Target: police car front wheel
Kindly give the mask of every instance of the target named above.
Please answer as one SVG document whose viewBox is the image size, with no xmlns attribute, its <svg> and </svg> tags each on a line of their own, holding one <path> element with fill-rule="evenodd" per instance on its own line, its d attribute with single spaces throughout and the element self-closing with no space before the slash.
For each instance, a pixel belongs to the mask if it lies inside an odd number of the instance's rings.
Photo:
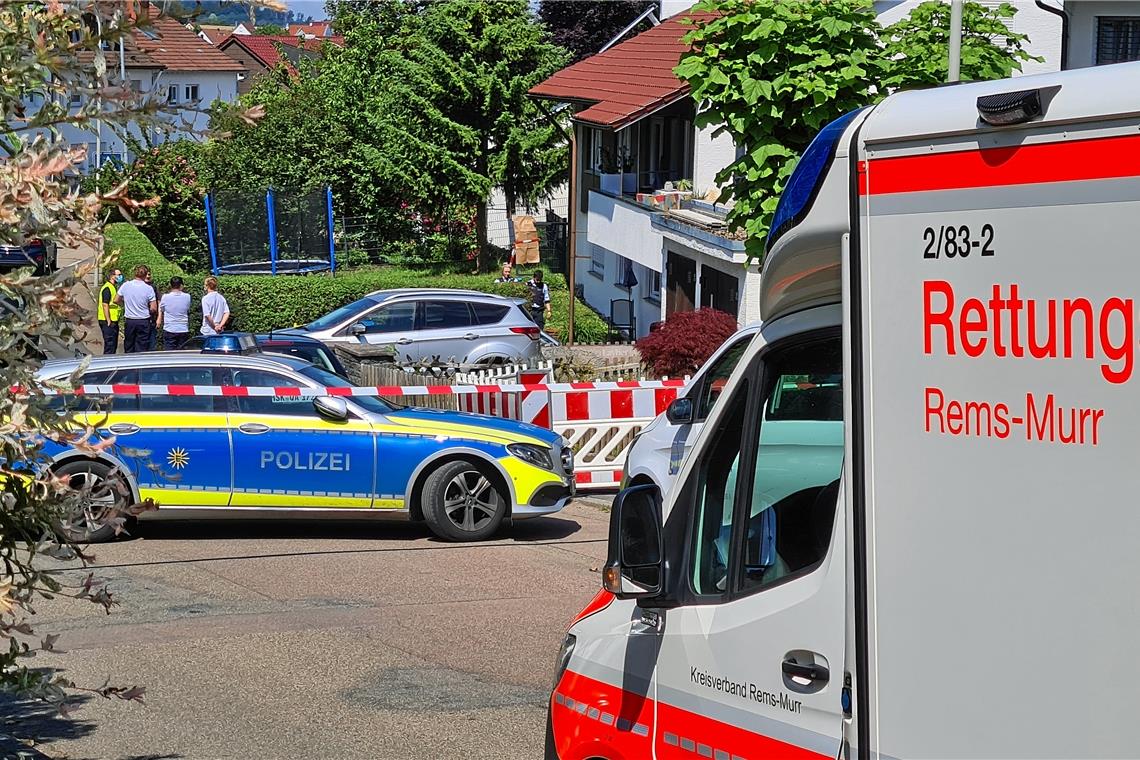
<svg viewBox="0 0 1140 760">
<path fill-rule="evenodd" d="M 62 534 L 69 540 L 77 543 L 102 542 L 111 540 L 115 535 L 114 524 L 109 521 L 130 505 L 130 490 L 122 475 L 116 472 L 115 468 L 103 462 L 80 460 L 66 463 L 53 471 L 57 477 L 67 476 L 70 487 L 77 493 L 59 527 Z"/>
<path fill-rule="evenodd" d="M 422 506 L 425 519 L 433 532 L 439 537 L 454 541 L 474 541 L 489 538 L 500 526 L 507 510 L 507 502 L 496 483 L 471 462 L 457 461 L 442 465 L 429 475 L 424 485 Z"/>
</svg>

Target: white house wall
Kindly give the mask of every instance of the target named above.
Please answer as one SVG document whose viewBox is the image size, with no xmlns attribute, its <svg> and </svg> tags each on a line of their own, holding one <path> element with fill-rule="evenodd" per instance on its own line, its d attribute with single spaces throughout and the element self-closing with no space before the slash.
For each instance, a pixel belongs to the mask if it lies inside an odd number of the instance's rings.
<svg viewBox="0 0 1140 760">
<path fill-rule="evenodd" d="M 185 88 L 189 85 L 198 85 L 199 101 L 197 108 L 207 111 L 211 103 L 218 99 L 224 102 L 234 102 L 237 98 L 237 88 L 238 80 L 236 72 L 163 71 L 158 77 L 155 87 L 157 95 L 164 98 L 168 86 L 177 85 L 179 89 L 179 104 L 185 100 Z M 187 132 L 204 132 L 208 126 L 210 113 L 181 110 L 179 123 L 188 122 Z"/>
<path fill-rule="evenodd" d="M 703 196 L 710 187 L 717 186 L 716 175 L 735 160 L 737 151 L 735 143 L 731 136 L 726 131 L 714 136 L 715 128 L 710 126 L 696 130 L 694 149 L 694 165 L 693 188 L 698 195 Z"/>
<path fill-rule="evenodd" d="M 1131 2 L 1120 0 L 1105 2 L 1090 0 L 1081 0 L 1077 2 L 1071 1 L 1063 4 L 1070 17 L 1069 36 L 1069 49 L 1068 68 L 1083 68 L 1095 65 L 1095 58 L 1097 27 L 1097 16 L 1140 16 L 1140 2 Z"/>
</svg>

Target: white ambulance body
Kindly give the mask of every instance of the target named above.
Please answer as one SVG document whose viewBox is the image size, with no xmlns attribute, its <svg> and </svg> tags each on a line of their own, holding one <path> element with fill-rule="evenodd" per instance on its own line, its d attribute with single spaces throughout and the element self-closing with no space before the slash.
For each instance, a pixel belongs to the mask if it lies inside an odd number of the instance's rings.
<svg viewBox="0 0 1140 760">
<path fill-rule="evenodd" d="M 1140 294 L 1140 63 L 897 94 L 826 127 L 804 155 L 777 212 L 762 281 L 762 327 L 733 373 L 664 506 L 653 486 L 627 489 L 615 501 L 604 589 L 569 629 L 552 695 L 547 756 L 570 760 L 824 758 L 1120 758 L 1140 756 L 1132 724 L 1140 699 L 1140 506 L 1140 404 L 1137 399 L 1137 299 Z"/>
</svg>

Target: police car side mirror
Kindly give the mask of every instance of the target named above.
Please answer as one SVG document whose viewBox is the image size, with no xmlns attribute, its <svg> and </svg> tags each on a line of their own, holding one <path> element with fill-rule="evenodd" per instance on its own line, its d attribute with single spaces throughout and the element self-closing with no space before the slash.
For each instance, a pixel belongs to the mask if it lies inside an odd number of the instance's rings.
<svg viewBox="0 0 1140 760">
<path fill-rule="evenodd" d="M 664 568 L 662 547 L 661 492 L 658 486 L 651 484 L 623 489 L 616 498 L 611 511 L 608 557 L 603 573 L 603 587 L 619 598 L 635 598 L 655 595 L 661 591 Z"/>
<path fill-rule="evenodd" d="M 333 421 L 344 421 L 348 419 L 349 413 L 347 402 L 343 398 L 326 396 L 320 396 L 313 399 L 313 406 L 321 417 Z"/>
<path fill-rule="evenodd" d="M 361 322 L 353 323 L 349 328 L 349 334 L 352 336 L 359 336 L 364 335 L 367 331 L 367 326 Z"/>
<path fill-rule="evenodd" d="M 693 402 L 690 398 L 684 397 L 676 399 L 669 404 L 666 410 L 666 417 L 669 422 L 674 425 L 692 424 L 694 413 L 694 409 Z"/>
</svg>

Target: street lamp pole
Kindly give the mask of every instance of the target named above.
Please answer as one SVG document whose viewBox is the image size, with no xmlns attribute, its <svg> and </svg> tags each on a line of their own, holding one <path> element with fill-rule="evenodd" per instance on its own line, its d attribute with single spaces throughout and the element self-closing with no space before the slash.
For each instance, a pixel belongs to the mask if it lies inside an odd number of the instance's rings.
<svg viewBox="0 0 1140 760">
<path fill-rule="evenodd" d="M 951 0 L 950 30 L 949 41 L 949 63 L 948 82 L 958 82 L 960 78 L 961 46 L 962 40 L 962 25 L 963 7 L 962 0 Z"/>
</svg>

